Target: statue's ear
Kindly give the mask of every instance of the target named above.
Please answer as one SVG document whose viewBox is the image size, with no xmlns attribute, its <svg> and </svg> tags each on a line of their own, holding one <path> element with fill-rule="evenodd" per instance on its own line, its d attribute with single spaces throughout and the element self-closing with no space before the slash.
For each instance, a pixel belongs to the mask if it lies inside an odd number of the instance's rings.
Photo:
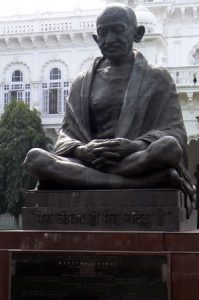
<svg viewBox="0 0 199 300">
<path fill-rule="evenodd" d="M 141 25 L 142 26 L 137 26 L 137 30 L 135 35 L 134 38 L 134 42 L 139 43 L 144 35 L 145 31 L 145 27 Z"/>
<path fill-rule="evenodd" d="M 92 36 L 95 42 L 98 44 L 98 39 L 97 34 L 93 33 Z"/>
</svg>

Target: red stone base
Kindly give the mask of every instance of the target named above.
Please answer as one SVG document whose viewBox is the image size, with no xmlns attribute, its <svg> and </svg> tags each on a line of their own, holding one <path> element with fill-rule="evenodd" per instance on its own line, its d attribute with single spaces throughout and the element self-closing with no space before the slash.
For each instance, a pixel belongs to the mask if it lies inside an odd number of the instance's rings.
<svg viewBox="0 0 199 300">
<path fill-rule="evenodd" d="M 11 280 L 11 260 L 12 254 L 20 251 L 36 253 L 35 252 L 49 253 L 49 251 L 56 253 L 65 253 L 69 252 L 76 253 L 80 252 L 89 253 L 89 252 L 96 253 L 130 254 L 134 255 L 137 254 L 148 255 L 159 254 L 166 255 L 169 263 L 168 300 L 199 300 L 199 231 L 184 233 L 147 232 L 75 232 L 47 231 L 43 232 L 39 231 L 0 231 L 0 300 L 10 300 Z"/>
</svg>

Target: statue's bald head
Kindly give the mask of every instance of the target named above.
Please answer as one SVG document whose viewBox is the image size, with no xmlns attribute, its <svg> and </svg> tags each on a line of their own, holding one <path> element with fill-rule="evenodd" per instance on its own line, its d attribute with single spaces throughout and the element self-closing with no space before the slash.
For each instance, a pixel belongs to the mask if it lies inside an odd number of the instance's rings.
<svg viewBox="0 0 199 300">
<path fill-rule="evenodd" d="M 117 4 L 117 3 L 115 4 L 111 4 L 106 7 L 99 15 L 97 18 L 96 22 L 97 24 L 101 23 L 105 20 L 111 16 L 114 16 L 119 19 L 121 18 L 126 20 L 126 24 L 127 23 L 130 25 L 135 25 L 137 28 L 137 19 L 135 14 L 133 10 L 129 6 L 121 4 Z"/>
<path fill-rule="evenodd" d="M 111 4 L 104 9 L 100 14 L 97 19 L 97 35 L 93 33 L 93 38 L 97 43 L 102 53 L 105 58 L 109 58 L 110 60 L 119 62 L 129 55 L 132 55 L 133 42 L 140 42 L 143 36 L 145 31 L 143 26 L 137 26 L 137 21 L 136 16 L 133 10 L 129 6 L 118 4 Z"/>
</svg>

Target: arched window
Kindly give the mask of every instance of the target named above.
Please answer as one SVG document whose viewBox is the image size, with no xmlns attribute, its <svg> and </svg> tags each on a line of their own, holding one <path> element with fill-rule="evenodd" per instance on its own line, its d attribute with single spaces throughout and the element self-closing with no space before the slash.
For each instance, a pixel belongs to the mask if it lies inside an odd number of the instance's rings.
<svg viewBox="0 0 199 300">
<path fill-rule="evenodd" d="M 12 74 L 12 82 L 22 82 L 23 80 L 23 73 L 19 70 L 15 70 Z"/>
<path fill-rule="evenodd" d="M 50 72 L 50 80 L 61 80 L 61 73 L 60 69 L 57 68 L 53 68 Z"/>
<path fill-rule="evenodd" d="M 11 73 L 11 83 L 10 81 L 5 83 L 4 88 L 4 107 L 6 107 L 10 102 L 15 101 L 21 101 L 25 102 L 30 108 L 31 102 L 31 86 L 29 82 L 25 81 L 26 77 L 26 72 L 27 71 L 23 70 L 23 66 L 18 66 L 20 67 L 15 66 L 16 69 L 12 72 Z M 22 68 L 23 72 L 20 70 L 17 68 Z M 8 72 L 9 76 L 10 78 L 10 72 L 9 74 Z"/>
<path fill-rule="evenodd" d="M 43 82 L 42 84 L 43 96 L 42 95 L 43 101 L 43 113 L 46 114 L 59 114 L 64 113 L 65 109 L 65 100 L 68 96 L 69 92 L 69 82 L 67 81 L 63 82 L 63 78 L 64 70 L 62 75 L 61 68 L 51 68 L 49 69 L 47 75 L 48 73 L 49 78 L 48 82 Z"/>
</svg>

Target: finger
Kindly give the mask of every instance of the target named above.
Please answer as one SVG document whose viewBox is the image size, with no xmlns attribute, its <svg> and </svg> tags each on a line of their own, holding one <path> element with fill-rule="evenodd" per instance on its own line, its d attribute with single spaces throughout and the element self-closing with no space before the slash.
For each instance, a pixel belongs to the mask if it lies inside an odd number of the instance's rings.
<svg viewBox="0 0 199 300">
<path fill-rule="evenodd" d="M 107 147 L 97 147 L 93 149 L 92 150 L 93 153 L 96 154 L 103 154 L 104 152 L 108 152 L 112 153 L 110 152 L 114 153 L 118 153 L 119 148 L 117 147 L 119 146 L 109 146 L 111 147 L 105 146 Z"/>
<path fill-rule="evenodd" d="M 117 163 L 117 162 L 110 160 L 106 160 L 102 163 L 100 163 L 94 166 L 95 168 L 95 169 L 99 170 L 100 169 L 104 169 L 106 167 L 112 167 L 118 164 Z"/>
<path fill-rule="evenodd" d="M 103 151 L 103 156 L 107 158 L 114 159 L 119 159 L 120 158 L 120 154 L 116 152 L 105 151 L 104 153 Z"/>
<path fill-rule="evenodd" d="M 98 166 L 96 165 L 101 164 L 107 159 L 104 157 L 100 157 L 92 161 L 92 165 L 94 166 Z"/>
<path fill-rule="evenodd" d="M 97 144 L 105 142 L 109 140 L 110 139 L 95 139 L 91 142 L 96 143 L 97 143 Z"/>
<path fill-rule="evenodd" d="M 117 165 L 117 162 L 112 160 L 108 160 L 108 159 L 104 161 L 103 165 L 106 166 L 113 166 Z"/>
<path fill-rule="evenodd" d="M 118 140 L 108 140 L 106 141 L 105 141 L 101 143 L 103 147 L 104 146 L 110 146 L 119 145 L 122 143 Z"/>
<path fill-rule="evenodd" d="M 94 149 L 104 147 L 111 147 L 120 145 L 120 141 L 114 140 L 109 140 L 107 141 L 102 142 L 95 144 L 96 145 L 92 148 Z"/>
<path fill-rule="evenodd" d="M 98 170 L 102 169 L 104 165 L 102 164 L 98 164 L 93 167 L 97 170 Z"/>
<path fill-rule="evenodd" d="M 107 151 L 110 149 L 107 147 L 99 147 L 99 146 L 91 151 L 94 152 L 92 153 L 99 154 Z"/>
</svg>

